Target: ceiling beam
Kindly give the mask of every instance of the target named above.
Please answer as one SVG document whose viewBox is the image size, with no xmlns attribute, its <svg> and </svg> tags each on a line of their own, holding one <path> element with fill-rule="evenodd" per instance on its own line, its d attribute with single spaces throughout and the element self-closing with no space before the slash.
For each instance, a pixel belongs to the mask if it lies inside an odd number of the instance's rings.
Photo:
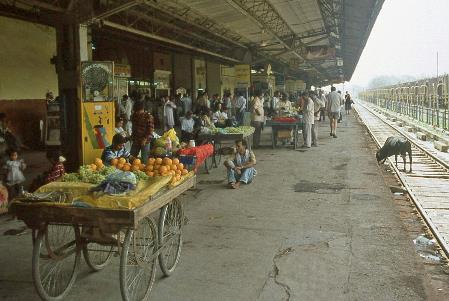
<svg viewBox="0 0 449 301">
<path fill-rule="evenodd" d="M 192 11 L 191 7 L 185 7 L 182 9 L 175 10 L 172 6 L 170 8 L 163 6 L 168 4 L 163 1 L 146 1 L 145 4 L 165 14 L 182 21 L 189 25 L 199 29 L 199 30 L 208 32 L 217 36 L 224 40 L 242 48 L 248 48 L 248 46 L 241 42 L 237 41 L 237 37 L 241 38 L 241 36 L 236 33 L 225 30 L 222 25 L 216 23 L 212 20 L 197 13 Z M 220 30 L 216 31 L 213 29 L 220 28 Z M 227 35 L 227 32 L 231 33 L 231 35 Z M 191 16 L 192 12 L 195 16 Z M 202 18 L 202 21 L 197 19 Z M 206 23 L 209 26 L 205 26 Z M 179 3 L 176 4 L 180 5 Z"/>
<path fill-rule="evenodd" d="M 307 62 L 302 52 L 306 47 L 306 45 L 300 41 L 298 37 L 276 10 L 269 2 L 268 0 L 225 0 L 229 4 L 242 14 L 250 19 L 262 29 L 267 31 L 283 46 L 288 50 L 289 50 L 299 59 L 304 62 Z M 328 76 L 325 71 L 321 67 L 310 64 L 311 67 L 319 74 L 324 77 Z"/>
<path fill-rule="evenodd" d="M 56 12 L 65 13 L 66 9 L 61 5 L 57 6 L 57 5 L 59 2 L 60 1 L 55 1 L 56 5 L 52 4 L 54 5 L 41 1 L 35 0 L 16 0 L 10 2 L 15 2 L 19 3 L 32 7 L 40 8 Z"/>
<path fill-rule="evenodd" d="M 235 63 L 240 63 L 241 61 L 234 58 L 230 57 L 217 53 L 204 49 L 188 45 L 184 43 L 160 36 L 155 34 L 140 30 L 128 27 L 117 23 L 112 22 L 105 20 L 104 25 L 115 29 L 128 32 L 162 42 L 198 52 L 225 60 Z"/>
<path fill-rule="evenodd" d="M 323 40 L 328 39 L 328 36 L 326 35 L 320 38 L 315 39 L 315 40 L 310 41 L 303 43 L 308 46 L 309 46 L 315 43 L 319 42 Z"/>
<path fill-rule="evenodd" d="M 80 20 L 80 23 L 85 23 L 89 25 L 111 16 L 132 8 L 135 6 L 142 4 L 146 1 L 144 0 L 131 0 L 112 8 L 110 8 L 103 12 L 97 15 Z"/>
<path fill-rule="evenodd" d="M 171 23 L 167 21 L 152 17 L 149 16 L 146 11 L 141 11 L 143 10 L 138 11 L 134 9 L 128 12 L 129 15 L 151 23 L 157 24 L 164 28 L 169 29 L 182 35 L 187 38 L 192 38 L 203 41 L 212 45 L 221 47 L 222 48 L 229 49 L 233 46 L 224 44 L 222 41 L 214 40 L 205 35 L 201 35 L 194 32 L 189 31 L 187 28 L 173 22 Z M 152 8 L 146 8 L 150 10 Z"/>
</svg>

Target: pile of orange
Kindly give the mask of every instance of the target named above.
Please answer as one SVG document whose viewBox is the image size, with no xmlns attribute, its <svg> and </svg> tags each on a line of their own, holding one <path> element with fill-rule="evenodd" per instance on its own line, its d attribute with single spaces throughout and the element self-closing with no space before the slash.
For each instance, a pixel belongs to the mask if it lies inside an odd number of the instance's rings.
<svg viewBox="0 0 449 301">
<path fill-rule="evenodd" d="M 127 162 L 125 158 L 116 158 L 111 160 L 111 166 L 115 166 L 118 169 L 124 171 L 145 171 L 145 165 L 141 163 L 141 159 L 135 159 L 132 163 L 132 164 Z"/>
<path fill-rule="evenodd" d="M 150 158 L 147 163 L 145 170 L 147 175 L 151 177 L 156 176 L 167 176 L 172 175 L 172 182 L 176 182 L 180 180 L 182 175 L 187 175 L 188 171 L 184 166 L 178 159 L 163 158 Z"/>
<path fill-rule="evenodd" d="M 94 163 L 89 165 L 91 170 L 93 170 L 93 171 L 102 169 L 104 166 L 104 165 L 102 160 L 98 158 L 96 158 L 94 162 Z"/>
<path fill-rule="evenodd" d="M 125 158 L 121 158 L 117 159 L 113 159 L 111 162 L 111 165 L 122 171 L 140 171 L 145 172 L 147 176 L 151 177 L 160 176 L 172 176 L 172 184 L 180 180 L 182 175 L 186 175 L 188 171 L 184 166 L 178 159 L 163 158 L 149 158 L 146 166 L 144 163 L 143 165 L 140 159 L 135 159 L 132 163 L 127 163 Z"/>
</svg>

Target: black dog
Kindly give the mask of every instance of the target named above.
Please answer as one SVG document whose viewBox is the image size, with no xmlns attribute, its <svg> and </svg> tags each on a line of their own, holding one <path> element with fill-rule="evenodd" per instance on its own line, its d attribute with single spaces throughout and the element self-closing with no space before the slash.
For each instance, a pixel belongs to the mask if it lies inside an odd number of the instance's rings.
<svg viewBox="0 0 449 301">
<path fill-rule="evenodd" d="M 378 162 L 383 160 L 383 164 L 387 158 L 395 154 L 395 162 L 397 168 L 397 158 L 399 153 L 403 159 L 404 167 L 404 171 L 406 171 L 406 152 L 409 156 L 410 166 L 410 172 L 412 172 L 412 158 L 411 143 L 405 138 L 392 136 L 386 139 L 384 146 L 376 153 L 376 158 Z"/>
</svg>

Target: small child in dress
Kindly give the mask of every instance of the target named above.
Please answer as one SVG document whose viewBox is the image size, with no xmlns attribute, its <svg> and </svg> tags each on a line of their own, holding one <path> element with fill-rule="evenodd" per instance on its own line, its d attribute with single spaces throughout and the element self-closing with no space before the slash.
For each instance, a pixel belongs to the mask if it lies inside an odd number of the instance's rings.
<svg viewBox="0 0 449 301">
<path fill-rule="evenodd" d="M 8 189 L 8 193 L 11 200 L 19 194 L 21 187 L 25 181 L 25 178 L 22 171 L 26 169 L 26 165 L 23 159 L 19 160 L 18 155 L 18 151 L 14 149 L 9 149 L 7 152 L 9 159 L 5 162 L 4 168 L 6 171 L 6 185 Z"/>
</svg>

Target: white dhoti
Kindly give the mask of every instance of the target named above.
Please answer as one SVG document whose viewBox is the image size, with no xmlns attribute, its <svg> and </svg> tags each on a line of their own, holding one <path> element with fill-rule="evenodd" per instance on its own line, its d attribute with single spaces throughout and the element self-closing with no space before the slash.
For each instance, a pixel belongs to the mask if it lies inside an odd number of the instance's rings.
<svg viewBox="0 0 449 301">
<path fill-rule="evenodd" d="M 312 128 L 313 124 L 309 123 L 304 123 L 303 133 L 304 145 L 304 146 L 311 147 L 312 139 Z"/>
</svg>

